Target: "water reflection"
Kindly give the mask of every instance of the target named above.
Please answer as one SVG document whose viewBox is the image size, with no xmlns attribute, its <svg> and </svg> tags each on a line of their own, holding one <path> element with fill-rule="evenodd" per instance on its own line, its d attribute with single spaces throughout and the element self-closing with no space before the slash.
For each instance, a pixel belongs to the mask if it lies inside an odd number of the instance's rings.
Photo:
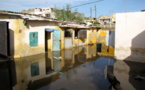
<svg viewBox="0 0 145 90">
<path fill-rule="evenodd" d="M 0 72 L 7 74 L 5 75 L 0 76 L 1 80 L 7 77 L 11 77 L 4 80 L 7 82 L 11 81 L 10 84 L 0 83 L 0 85 L 6 85 L 8 86 L 4 86 L 1 90 L 9 90 L 5 87 L 11 88 L 10 87 L 14 90 L 33 90 L 37 89 L 44 90 L 81 90 L 79 89 L 86 90 L 90 89 L 93 90 L 97 90 L 95 89 L 102 90 L 107 90 L 110 84 L 107 79 L 106 76 L 109 69 L 106 68 L 113 67 L 114 60 L 110 58 L 100 57 L 98 53 L 97 52 L 97 45 L 92 45 L 90 46 L 84 46 L 66 50 L 58 51 L 53 52 L 49 51 L 47 53 L 33 56 L 26 57 L 12 61 L 10 61 L 14 63 L 12 67 L 14 68 L 10 68 L 9 66 L 5 69 L 4 69 L 0 67 Z M 9 69 L 13 69 L 12 71 L 16 74 L 9 73 Z M 14 79 L 14 75 L 16 80 L 12 80 L 10 79 Z M 102 53 L 106 53 L 104 52 L 99 52 Z M 6 76 L 6 75 L 10 75 L 11 76 Z M 108 54 L 109 50 L 108 52 L 105 54 Z"/>
</svg>

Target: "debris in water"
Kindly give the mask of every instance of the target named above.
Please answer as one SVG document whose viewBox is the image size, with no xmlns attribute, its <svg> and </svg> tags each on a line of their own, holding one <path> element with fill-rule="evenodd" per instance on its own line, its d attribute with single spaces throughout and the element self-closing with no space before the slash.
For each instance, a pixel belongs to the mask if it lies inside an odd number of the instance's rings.
<svg viewBox="0 0 145 90">
<path fill-rule="evenodd" d="M 62 57 L 52 57 L 57 60 L 63 59 L 62 58 Z"/>
<path fill-rule="evenodd" d="M 63 72 L 59 72 L 59 74 L 63 75 L 64 73 Z"/>
<path fill-rule="evenodd" d="M 145 77 L 139 76 L 141 75 L 138 75 L 133 78 L 136 80 L 144 81 L 143 80 L 145 81 Z"/>
</svg>

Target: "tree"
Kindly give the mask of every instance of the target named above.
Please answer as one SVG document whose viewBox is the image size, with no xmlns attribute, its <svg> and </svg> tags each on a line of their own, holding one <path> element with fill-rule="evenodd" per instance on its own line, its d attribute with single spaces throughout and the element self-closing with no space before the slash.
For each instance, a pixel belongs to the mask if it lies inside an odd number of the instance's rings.
<svg viewBox="0 0 145 90">
<path fill-rule="evenodd" d="M 100 24 L 98 21 L 96 21 L 95 20 L 94 25 Z"/>
<path fill-rule="evenodd" d="M 58 20 L 65 21 L 70 21 L 78 23 L 83 22 L 83 18 L 80 14 L 79 16 L 80 12 L 79 14 L 76 9 L 73 13 L 71 10 L 71 6 L 68 4 L 67 3 L 66 7 L 65 7 L 62 9 L 58 9 L 58 7 L 55 7 L 55 8 L 54 12 L 55 10 L 55 15 Z"/>
</svg>

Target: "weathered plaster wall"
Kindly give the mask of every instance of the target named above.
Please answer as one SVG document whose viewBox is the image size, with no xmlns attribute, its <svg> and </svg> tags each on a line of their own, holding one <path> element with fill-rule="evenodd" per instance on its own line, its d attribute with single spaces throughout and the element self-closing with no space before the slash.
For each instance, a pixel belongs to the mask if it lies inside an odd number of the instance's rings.
<svg viewBox="0 0 145 90">
<path fill-rule="evenodd" d="M 6 16 L 5 18 L 1 18 L 1 21 L 7 21 L 9 24 L 9 28 L 8 26 L 9 30 L 10 38 L 9 37 L 10 41 L 10 56 L 19 57 L 22 55 L 20 54 L 22 51 L 23 48 L 24 50 L 22 43 L 23 45 L 22 41 L 24 40 L 22 40 L 24 37 L 24 33 L 23 32 L 28 29 L 27 28 L 23 23 L 23 19 L 6 19 Z"/>
<path fill-rule="evenodd" d="M 88 32 L 87 35 L 87 40 L 88 38 L 87 43 L 87 44 L 92 43 L 96 43 L 97 37 L 97 33 L 95 29 L 90 29 L 86 32 Z"/>
<path fill-rule="evenodd" d="M 108 30 L 104 30 L 100 29 L 97 33 L 97 43 L 102 43 L 107 45 L 108 46 L 113 46 L 114 48 L 115 35 L 115 31 Z"/>
<path fill-rule="evenodd" d="M 76 47 L 76 46 L 82 46 L 87 44 L 87 38 L 83 40 L 80 39 L 75 37 L 75 31 L 73 32 L 73 47 Z M 74 29 L 75 30 L 75 29 Z"/>
<path fill-rule="evenodd" d="M 108 31 L 100 29 L 97 33 L 97 43 L 102 43 L 106 44 L 107 41 L 106 40 L 107 33 Z"/>
<path fill-rule="evenodd" d="M 19 17 L 13 16 L 14 17 L 6 16 L 2 16 L 1 18 L 0 16 L 0 21 L 5 21 L 9 22 L 10 38 L 10 56 L 15 57 L 13 58 L 17 58 L 31 55 L 43 53 L 45 52 L 45 28 L 57 29 L 61 29 L 57 26 L 57 23 L 53 22 L 44 21 L 34 20 L 27 20 L 27 24 L 25 25 L 24 26 L 24 21 L 23 19 L 19 19 Z M 30 32 L 38 32 L 38 45 L 33 47 L 30 46 L 30 42 L 29 37 Z M 52 38 L 49 42 L 51 42 L 51 43 L 49 43 L 50 49 L 52 50 L 52 39 L 53 39 L 52 36 L 52 32 L 51 34 L 51 38 Z M 60 42 L 63 43 L 63 42 L 64 41 Z M 61 46 L 62 48 L 64 47 L 62 46 Z"/>
<path fill-rule="evenodd" d="M 45 51 L 45 29 L 47 28 L 54 29 L 58 29 L 58 26 L 57 28 L 55 22 L 40 21 L 28 21 L 27 24 L 28 28 L 29 29 L 24 32 L 25 34 L 23 41 L 24 46 L 25 50 L 23 48 L 22 54 L 21 52 L 22 56 L 26 56 L 35 54 L 44 53 Z M 38 32 L 38 46 L 30 47 L 29 42 L 29 33 L 31 32 Z M 49 49 L 52 50 L 52 45 L 53 47 L 52 42 L 53 38 L 52 36 L 52 32 L 51 34 L 51 39 L 48 41 L 51 42 L 47 44 L 49 44 Z"/>
<path fill-rule="evenodd" d="M 115 40 L 115 55 L 117 59 L 122 60 L 127 59 L 125 60 L 137 61 L 144 62 L 145 60 L 142 58 L 140 57 L 144 57 L 145 59 L 145 38 L 144 40 L 145 34 L 145 12 L 133 12 L 131 13 L 120 13 L 116 14 L 116 23 Z"/>
</svg>

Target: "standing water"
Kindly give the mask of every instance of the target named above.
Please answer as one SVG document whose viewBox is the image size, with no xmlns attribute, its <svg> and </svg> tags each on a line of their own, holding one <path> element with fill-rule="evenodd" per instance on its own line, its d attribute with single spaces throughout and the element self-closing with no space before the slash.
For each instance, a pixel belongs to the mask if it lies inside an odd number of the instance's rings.
<svg viewBox="0 0 145 90">
<path fill-rule="evenodd" d="M 42 90 L 109 90 L 110 83 L 107 78 L 107 75 L 108 71 L 113 73 L 113 71 L 114 59 L 112 58 L 113 54 L 114 53 L 110 50 L 114 50 L 109 47 L 97 51 L 98 48 L 94 45 L 90 46 L 84 46 L 71 49 L 69 49 L 61 51 L 57 51 L 53 52 L 49 51 L 47 53 L 38 55 L 31 56 L 13 60 L 9 60 L 7 61 L 1 60 L 0 65 L 0 90 L 37 90 L 35 89 Z"/>
</svg>

